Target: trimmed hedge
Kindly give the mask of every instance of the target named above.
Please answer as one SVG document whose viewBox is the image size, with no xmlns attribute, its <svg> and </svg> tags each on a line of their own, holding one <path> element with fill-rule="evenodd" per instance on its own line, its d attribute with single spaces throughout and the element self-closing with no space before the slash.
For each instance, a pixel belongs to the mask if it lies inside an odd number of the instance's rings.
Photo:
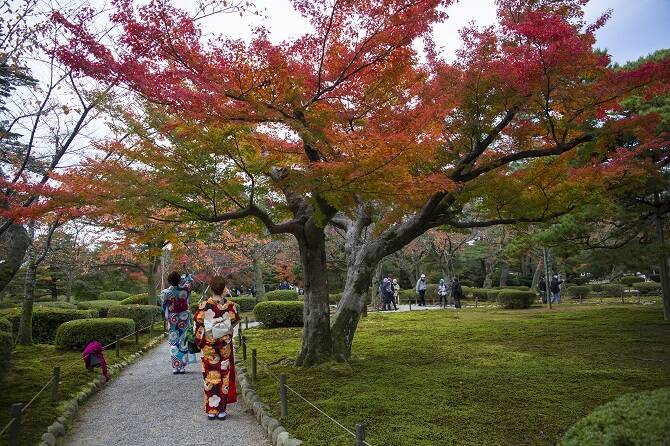
<svg viewBox="0 0 670 446">
<path fill-rule="evenodd" d="M 107 318 L 125 318 L 132 319 L 138 329 L 146 327 L 151 324 L 152 321 L 161 321 L 161 310 L 158 306 L 146 305 L 132 304 L 130 305 L 119 305 L 110 307 L 107 313 Z"/>
<path fill-rule="evenodd" d="M 604 284 L 590 284 L 589 286 L 592 292 L 603 292 L 605 289 Z"/>
<path fill-rule="evenodd" d="M 249 297 L 239 296 L 233 300 L 237 305 L 240 312 L 252 311 L 256 305 L 256 301 L 254 297 Z"/>
<path fill-rule="evenodd" d="M 500 292 L 506 291 L 506 290 L 496 289 L 485 289 L 487 294 L 487 300 L 492 301 L 497 301 L 498 296 Z M 509 291 L 521 291 L 519 290 L 508 290 Z"/>
<path fill-rule="evenodd" d="M 148 304 L 148 297 L 147 293 L 139 293 L 141 294 L 137 294 L 131 295 L 120 301 L 120 304 L 123 305 L 135 304 L 146 305 Z"/>
<path fill-rule="evenodd" d="M 75 304 L 67 302 L 57 301 L 53 301 L 49 302 L 43 302 L 35 303 L 35 306 L 42 307 L 58 308 L 71 309 L 75 309 L 77 308 Z"/>
<path fill-rule="evenodd" d="M 463 287 L 463 292 L 466 297 L 470 297 L 479 301 L 488 301 L 488 295 L 489 289 L 479 288 L 469 288 Z"/>
<path fill-rule="evenodd" d="M 531 291 L 511 290 L 498 290 L 496 297 L 497 303 L 502 307 L 506 309 L 519 309 L 528 308 L 533 304 L 537 297 L 535 293 Z"/>
<path fill-rule="evenodd" d="M 292 290 L 276 290 L 265 293 L 265 300 L 270 301 L 299 301 L 299 296 L 297 292 Z"/>
<path fill-rule="evenodd" d="M 62 323 L 73 320 L 84 319 L 88 319 L 97 316 L 97 312 L 88 310 L 79 310 L 43 307 L 34 307 L 32 321 L 32 335 L 34 343 L 53 343 L 57 329 Z M 12 332 L 15 337 L 18 333 L 21 314 L 21 308 L 17 308 L 9 310 L 4 310 L 0 316 L 7 318 L 11 322 L 13 330 Z"/>
<path fill-rule="evenodd" d="M 254 309 L 254 314 L 257 321 L 262 323 L 266 326 L 271 328 L 280 327 L 291 327 L 303 325 L 303 314 L 304 302 L 282 301 L 265 301 L 257 304 Z"/>
<path fill-rule="evenodd" d="M 83 301 L 77 303 L 77 308 L 82 309 L 94 310 L 98 311 L 98 316 L 101 318 L 107 317 L 108 310 L 112 307 L 120 305 L 120 301 L 110 300 L 93 300 L 91 301 Z"/>
<path fill-rule="evenodd" d="M 652 294 L 660 294 L 661 290 L 661 284 L 656 282 L 642 282 L 633 284 L 633 288 L 637 290 L 641 294 L 645 295 Z"/>
<path fill-rule="evenodd" d="M 644 279 L 640 277 L 634 276 L 622 276 L 619 281 L 623 284 L 629 286 L 630 286 L 636 283 L 643 282 L 644 282 Z"/>
<path fill-rule="evenodd" d="M 130 293 L 128 293 L 124 291 L 104 291 L 106 292 L 101 292 L 98 296 L 98 300 L 115 300 L 120 301 L 130 296 Z"/>
<path fill-rule="evenodd" d="M 527 291 L 531 291 L 531 288 L 527 286 L 521 285 L 517 285 L 519 286 L 511 286 L 497 287 L 497 289 L 504 290 L 512 290 Z"/>
<path fill-rule="evenodd" d="M 582 299 L 587 298 L 591 291 L 591 289 L 589 286 L 573 285 L 567 289 L 569 295 L 574 298 Z"/>
<path fill-rule="evenodd" d="M 0 379 L 2 379 L 9 368 L 10 364 L 11 356 L 14 346 L 13 337 L 11 333 L 4 331 L 0 331 L 0 357 L 3 359 L 0 362 Z"/>
<path fill-rule="evenodd" d="M 605 292 L 607 296 L 616 297 L 621 297 L 623 294 L 625 289 L 624 285 L 611 283 L 609 284 L 604 284 L 603 287 Z"/>
<path fill-rule="evenodd" d="M 564 436 L 560 444 L 562 446 L 592 446 L 655 445 L 670 445 L 670 388 L 666 387 L 652 391 L 648 391 L 624 395 L 597 408 L 570 428 Z"/>
<path fill-rule="evenodd" d="M 132 319 L 124 318 L 92 318 L 94 319 L 77 320 L 64 323 L 57 328 L 55 344 L 57 348 L 63 350 L 81 350 L 91 341 L 96 340 L 103 344 L 103 346 L 115 341 L 117 335 L 121 337 L 131 334 L 135 329 L 135 323 Z"/>
</svg>

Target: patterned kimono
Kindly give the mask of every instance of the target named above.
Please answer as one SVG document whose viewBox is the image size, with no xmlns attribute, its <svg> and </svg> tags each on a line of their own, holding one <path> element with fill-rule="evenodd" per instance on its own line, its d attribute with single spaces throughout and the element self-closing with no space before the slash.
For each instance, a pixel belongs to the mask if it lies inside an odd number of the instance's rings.
<svg viewBox="0 0 670 446">
<path fill-rule="evenodd" d="M 171 362 L 173 370 L 182 372 L 187 364 L 196 362 L 196 356 L 188 352 L 188 343 L 186 339 L 186 329 L 192 325 L 192 316 L 189 310 L 190 295 L 192 286 L 191 276 L 187 276 L 179 286 L 172 286 L 166 289 L 161 292 L 161 303 L 163 314 L 169 325 L 168 334 L 168 340 L 170 347 Z"/>
<path fill-rule="evenodd" d="M 221 298 L 210 297 L 207 301 L 203 301 L 199 306 L 195 314 L 195 334 L 196 344 L 201 350 L 202 369 L 204 382 L 204 398 L 205 412 L 210 415 L 225 412 L 227 404 L 236 402 L 236 390 L 233 348 L 233 338 L 232 334 L 214 340 L 210 331 L 206 331 L 205 319 L 223 318 L 227 316 L 233 326 L 240 320 L 234 302 Z"/>
</svg>

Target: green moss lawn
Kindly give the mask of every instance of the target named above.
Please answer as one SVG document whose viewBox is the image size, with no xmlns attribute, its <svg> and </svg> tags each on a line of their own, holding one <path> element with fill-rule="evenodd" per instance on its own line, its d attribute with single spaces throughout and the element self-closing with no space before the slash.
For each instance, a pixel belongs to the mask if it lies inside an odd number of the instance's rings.
<svg viewBox="0 0 670 446">
<path fill-rule="evenodd" d="M 371 445 L 555 445 L 571 425 L 597 406 L 622 394 L 670 385 L 670 323 L 664 322 L 660 305 L 564 305 L 550 312 L 542 308 L 511 311 L 480 309 L 426 311 L 406 313 L 372 313 L 359 325 L 350 365 L 330 365 L 306 371 L 290 365 L 300 345 L 301 329 L 251 329 L 245 332 L 249 349 L 257 347 L 259 359 L 269 363 L 273 373 L 287 372 L 289 385 L 350 428 L 360 421 L 367 423 L 367 439 Z M 352 438 L 289 392 L 289 416 L 282 422 L 288 430 L 309 445 L 352 445 Z M 275 414 L 279 414 L 277 384 L 261 372 L 257 391 Z"/>
<path fill-rule="evenodd" d="M 27 403 L 53 375 L 53 367 L 61 366 L 60 401 L 51 402 L 51 387 L 47 388 L 30 406 L 22 418 L 22 426 L 21 445 L 38 444 L 47 427 L 60 416 L 59 407 L 79 392 L 88 383 L 102 373 L 99 367 L 89 372 L 84 367 L 80 351 L 60 351 L 55 349 L 53 345 L 41 344 L 28 347 L 17 346 L 11 357 L 11 369 L 0 382 L 0 430 L 10 421 L 10 406 L 17 402 Z M 139 344 L 135 344 L 134 336 L 121 341 L 121 357 L 117 358 L 113 348 L 105 352 L 105 357 L 109 366 L 121 361 L 127 356 L 137 351 L 151 340 L 148 333 L 143 333 L 139 338 Z M 154 337 L 162 331 L 162 324 L 156 324 L 153 334 Z M 8 444 L 6 432 L 0 439 L 0 445 Z"/>
</svg>

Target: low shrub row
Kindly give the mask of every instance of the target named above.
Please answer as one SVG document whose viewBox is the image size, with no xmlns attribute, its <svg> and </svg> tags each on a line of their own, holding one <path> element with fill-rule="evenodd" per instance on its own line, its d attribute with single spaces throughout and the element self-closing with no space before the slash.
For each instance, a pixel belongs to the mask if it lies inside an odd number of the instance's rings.
<svg viewBox="0 0 670 446">
<path fill-rule="evenodd" d="M 110 307 L 107 313 L 107 318 L 121 318 L 132 319 L 138 329 L 146 327 L 150 325 L 153 320 L 155 322 L 161 320 L 161 311 L 159 307 L 150 305 L 129 304 L 131 305 L 119 305 Z"/>
<path fill-rule="evenodd" d="M 633 288 L 636 289 L 641 295 L 658 294 L 661 292 L 661 284 L 656 282 L 641 282 L 633 284 Z"/>
<path fill-rule="evenodd" d="M 48 302 L 39 302 L 35 303 L 35 306 L 38 307 L 61 308 L 66 309 L 75 309 L 78 307 L 74 304 L 69 302 L 57 301 L 52 301 Z"/>
<path fill-rule="evenodd" d="M 589 286 L 581 285 L 574 285 L 566 289 L 569 295 L 574 298 L 582 299 L 587 298 L 591 291 L 591 289 Z"/>
<path fill-rule="evenodd" d="M 122 291 L 104 291 L 106 292 L 101 292 L 98 296 L 98 300 L 113 300 L 120 301 L 130 296 L 130 293 L 129 293 Z"/>
<path fill-rule="evenodd" d="M 0 380 L 4 377 L 5 373 L 9 369 L 13 347 L 12 325 L 10 321 L 4 318 L 0 318 L 0 357 L 3 359 L 0 362 Z"/>
<path fill-rule="evenodd" d="M 265 301 L 299 301 L 299 296 L 297 292 L 292 290 L 276 290 L 265 293 Z"/>
<path fill-rule="evenodd" d="M 529 308 L 537 298 L 536 292 L 530 291 L 525 291 L 510 289 L 505 289 L 503 290 L 498 290 L 496 297 L 497 302 L 502 308 L 509 309 L 520 309 Z"/>
<path fill-rule="evenodd" d="M 640 277 L 634 276 L 624 276 L 619 279 L 620 283 L 625 284 L 623 285 L 631 286 L 636 283 L 640 282 L 644 282 L 644 279 Z"/>
<path fill-rule="evenodd" d="M 254 314 L 257 321 L 270 328 L 281 327 L 295 327 L 303 325 L 303 312 L 304 302 L 282 301 L 265 301 L 257 304 L 254 309 Z"/>
<path fill-rule="evenodd" d="M 108 312 L 110 308 L 116 306 L 120 305 L 120 301 L 110 300 L 94 300 L 88 301 L 77 302 L 77 308 L 82 309 L 90 310 L 94 310 L 98 312 L 99 317 L 107 317 Z"/>
<path fill-rule="evenodd" d="M 90 319 L 74 320 L 63 323 L 58 328 L 55 335 L 55 344 L 58 349 L 65 350 L 81 350 L 91 341 L 96 340 L 105 345 L 115 341 L 117 335 L 122 337 L 130 334 L 135 331 L 135 323 L 132 319 L 124 318 L 94 318 Z"/>
<path fill-rule="evenodd" d="M 256 305 L 256 299 L 251 296 L 240 296 L 233 299 L 238 306 L 238 311 L 243 312 L 252 311 Z"/>
<path fill-rule="evenodd" d="M 34 307 L 33 312 L 32 324 L 33 332 L 33 339 L 35 343 L 53 343 L 55 338 L 56 331 L 60 325 L 67 321 L 92 318 L 97 316 L 97 311 L 85 310 L 78 310 L 57 308 L 41 307 Z M 8 319 L 12 326 L 12 332 L 15 337 L 17 335 L 20 321 L 21 313 L 21 308 L 0 311 L 0 316 Z"/>
<path fill-rule="evenodd" d="M 148 301 L 148 297 L 147 293 L 139 293 L 141 294 L 137 294 L 131 295 L 120 301 L 120 304 L 124 305 L 133 304 L 149 304 Z"/>
</svg>

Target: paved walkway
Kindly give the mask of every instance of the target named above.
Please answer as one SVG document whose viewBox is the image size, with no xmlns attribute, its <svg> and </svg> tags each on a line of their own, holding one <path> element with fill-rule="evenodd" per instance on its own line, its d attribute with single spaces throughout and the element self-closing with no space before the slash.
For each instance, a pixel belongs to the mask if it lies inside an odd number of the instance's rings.
<svg viewBox="0 0 670 446">
<path fill-rule="evenodd" d="M 199 363 L 189 365 L 185 375 L 173 375 L 170 367 L 168 346 L 166 340 L 161 346 L 153 349 L 127 368 L 81 407 L 73 426 L 62 444 L 73 446 L 169 446 L 179 445 L 254 446 L 267 446 L 271 444 L 253 416 L 245 413 L 241 402 L 228 406 L 228 418 L 224 421 L 208 421 L 203 409 L 202 377 Z"/>
</svg>

